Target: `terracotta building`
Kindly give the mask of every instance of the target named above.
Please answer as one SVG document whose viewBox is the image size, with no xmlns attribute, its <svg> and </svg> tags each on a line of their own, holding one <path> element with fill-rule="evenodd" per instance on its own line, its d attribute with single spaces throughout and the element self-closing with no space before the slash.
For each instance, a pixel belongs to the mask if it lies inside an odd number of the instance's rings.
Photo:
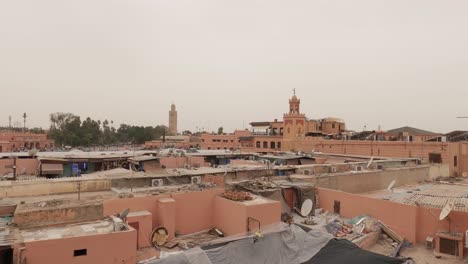
<svg viewBox="0 0 468 264">
<path fill-rule="evenodd" d="M 300 112 L 300 99 L 294 94 L 289 101 L 289 112 L 283 115 L 283 121 L 276 120 L 269 122 L 253 122 L 250 124 L 252 128 L 250 135 L 246 135 L 239 137 L 240 148 L 245 151 L 266 152 L 274 152 L 283 150 L 283 141 L 308 137 L 315 137 L 320 138 L 327 137 L 334 138 L 341 137 L 346 128 L 345 122 L 341 119 L 332 117 L 320 119 L 308 119 L 305 114 Z M 220 141 L 231 140 L 230 138 L 219 138 Z M 212 145 L 211 149 L 220 147 L 223 148 L 222 146 Z M 208 146 L 202 144 L 202 148 Z"/>
<path fill-rule="evenodd" d="M 42 150 L 47 149 L 54 148 L 55 145 L 53 140 L 47 139 L 47 134 L 37 134 L 29 132 L 24 132 L 0 131 L 0 152 L 13 152 L 34 149 Z"/>
<path fill-rule="evenodd" d="M 177 112 L 175 104 L 173 104 L 171 105 L 171 109 L 169 112 L 169 134 L 172 135 L 177 135 L 177 122 L 178 115 L 177 117 Z"/>
<path fill-rule="evenodd" d="M 201 134 L 201 143 L 200 145 L 201 149 L 214 150 L 218 149 L 233 150 L 242 148 L 241 142 L 241 138 L 249 137 L 251 136 L 251 132 L 247 130 L 237 130 L 231 134 L 220 134 L 222 135 L 214 134 Z"/>
</svg>

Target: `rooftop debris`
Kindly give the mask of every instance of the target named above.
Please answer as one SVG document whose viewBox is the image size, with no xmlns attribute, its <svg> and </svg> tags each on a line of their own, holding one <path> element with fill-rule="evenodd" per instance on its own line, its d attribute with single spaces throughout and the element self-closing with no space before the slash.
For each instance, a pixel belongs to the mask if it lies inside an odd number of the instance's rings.
<svg viewBox="0 0 468 264">
<path fill-rule="evenodd" d="M 253 200 L 253 199 L 252 195 L 248 192 L 232 191 L 227 191 L 221 195 L 223 197 L 230 200 L 242 202 L 243 201 Z"/>
</svg>

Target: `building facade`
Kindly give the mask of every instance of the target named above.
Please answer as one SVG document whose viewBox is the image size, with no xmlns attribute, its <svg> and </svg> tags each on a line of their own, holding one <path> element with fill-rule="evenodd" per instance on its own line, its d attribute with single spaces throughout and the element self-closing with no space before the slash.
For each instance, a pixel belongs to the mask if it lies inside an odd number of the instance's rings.
<svg viewBox="0 0 468 264">
<path fill-rule="evenodd" d="M 201 135 L 201 143 L 200 145 L 201 149 L 210 150 L 223 150 L 221 149 L 230 150 L 236 150 L 242 148 L 241 140 L 242 138 L 251 137 L 251 132 L 247 130 L 237 130 L 231 134 L 210 134 L 206 133 Z"/>
<path fill-rule="evenodd" d="M 283 121 L 276 119 L 270 122 L 253 122 L 250 124 L 252 128 L 251 135 L 239 138 L 242 150 L 267 153 L 270 152 L 276 152 L 289 149 L 283 147 L 285 141 L 288 141 L 307 138 L 321 138 L 325 137 L 334 138 L 341 138 L 346 129 L 345 123 L 342 119 L 329 117 L 321 119 L 308 119 L 305 114 L 300 111 L 301 100 L 294 94 L 289 101 L 289 111 L 283 115 Z"/>
<path fill-rule="evenodd" d="M 173 136 L 176 135 L 177 135 L 178 127 L 177 128 L 178 120 L 178 115 L 175 104 L 173 104 L 171 105 L 171 109 L 169 112 L 169 134 Z"/>
<path fill-rule="evenodd" d="M 0 133 L 0 152 L 11 152 L 26 151 L 32 149 L 45 150 L 54 148 L 55 146 L 54 140 L 47 139 L 47 134 L 37 134 L 29 132 L 22 132 L 4 131 Z"/>
</svg>

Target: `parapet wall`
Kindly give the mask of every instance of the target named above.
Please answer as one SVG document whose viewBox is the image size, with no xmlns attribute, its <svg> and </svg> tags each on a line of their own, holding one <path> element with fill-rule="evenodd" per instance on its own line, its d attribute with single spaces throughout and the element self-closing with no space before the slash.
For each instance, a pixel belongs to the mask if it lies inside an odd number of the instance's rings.
<svg viewBox="0 0 468 264">
<path fill-rule="evenodd" d="M 73 223 L 98 220 L 104 217 L 103 213 L 104 211 L 102 202 L 90 204 L 60 207 L 60 206 L 45 207 L 32 210 L 24 207 L 32 205 L 19 205 L 14 215 L 14 223 L 23 228 L 26 227 L 36 227 L 67 223 Z"/>
<path fill-rule="evenodd" d="M 368 197 L 344 192 L 340 191 L 318 188 L 318 195 L 319 207 L 324 209 L 325 211 L 334 212 L 334 207 L 335 201 L 340 202 L 340 216 L 347 218 L 351 218 L 362 215 L 369 215 L 381 221 L 401 236 L 412 243 L 425 242 L 427 236 L 434 236 L 436 232 L 447 232 L 449 229 L 449 221 L 439 221 L 437 216 L 441 213 L 441 209 L 412 206 Z M 468 213 L 464 212 L 451 212 L 450 217 L 452 225 L 452 231 L 464 233 L 468 228 Z"/>
<path fill-rule="evenodd" d="M 392 181 L 396 181 L 394 187 L 396 187 L 408 184 L 422 182 L 420 181 L 430 180 L 430 176 L 431 166 L 421 166 L 417 167 L 403 168 L 374 171 L 368 171 L 352 172 L 336 174 L 332 174 L 314 177 L 311 181 L 315 183 L 317 187 L 343 191 L 350 193 L 361 193 L 379 190 L 386 189 Z"/>
<path fill-rule="evenodd" d="M 0 182 L 0 198 L 15 197 L 22 197 L 35 196 L 48 195 L 72 193 L 77 193 L 78 191 L 85 192 L 105 191 L 111 189 L 111 181 L 104 179 L 97 179 L 89 180 L 77 178 L 47 179 L 42 179 L 22 181 L 8 181 Z"/>
<path fill-rule="evenodd" d="M 36 175 L 37 172 L 39 167 L 39 163 L 38 159 L 34 158 L 29 158 L 27 159 L 18 159 L 16 160 L 17 172 L 18 175 Z M 6 174 L 13 173 L 13 171 L 11 167 L 13 164 L 13 160 L 11 159 L 0 159 L 0 176 L 2 176 Z"/>
<path fill-rule="evenodd" d="M 468 174 L 468 143 L 464 142 L 415 142 L 393 141 L 382 141 L 334 140 L 328 140 L 309 138 L 305 138 L 290 140 L 285 140 L 283 144 L 283 150 L 287 151 L 291 150 L 309 153 L 313 151 L 318 152 L 334 154 L 357 155 L 383 157 L 418 158 L 424 162 L 428 162 L 430 153 L 440 154 L 443 164 L 449 165 L 449 169 L 451 174 L 461 175 Z"/>
</svg>

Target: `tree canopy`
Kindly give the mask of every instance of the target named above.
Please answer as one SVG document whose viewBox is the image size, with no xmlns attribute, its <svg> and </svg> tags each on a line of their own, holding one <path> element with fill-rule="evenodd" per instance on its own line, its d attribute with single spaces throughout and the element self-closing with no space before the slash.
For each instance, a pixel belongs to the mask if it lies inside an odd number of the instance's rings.
<svg viewBox="0 0 468 264">
<path fill-rule="evenodd" d="M 152 126 L 137 126 L 122 124 L 116 129 L 113 121 L 105 119 L 104 121 L 94 120 L 88 117 L 82 121 L 80 117 L 70 113 L 51 113 L 50 118 L 51 126 L 48 133 L 49 138 L 55 140 L 56 145 L 79 146 L 94 146 L 120 144 L 143 144 L 144 142 L 160 138 L 167 133 L 167 127 L 162 125 Z"/>
</svg>

